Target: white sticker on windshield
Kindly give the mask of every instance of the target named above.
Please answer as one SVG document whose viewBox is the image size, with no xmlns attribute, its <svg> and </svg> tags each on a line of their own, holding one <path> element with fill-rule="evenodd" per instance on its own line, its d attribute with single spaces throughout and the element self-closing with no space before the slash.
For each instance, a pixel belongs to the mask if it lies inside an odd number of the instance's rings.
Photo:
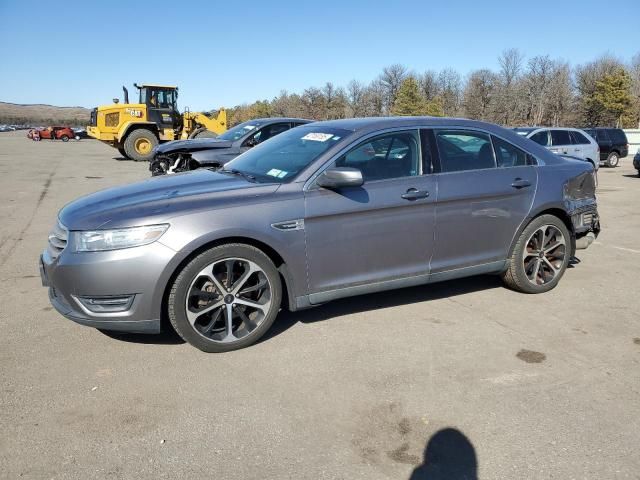
<svg viewBox="0 0 640 480">
<path fill-rule="evenodd" d="M 303 138 L 302 136 L 302 140 L 307 140 L 324 142 L 328 140 L 334 136 L 331 134 L 325 133 L 313 132 L 306 134 Z"/>
<path fill-rule="evenodd" d="M 285 171 L 281 171 L 278 175 L 278 178 L 283 178 L 289 173 Z"/>
<path fill-rule="evenodd" d="M 266 173 L 267 175 L 279 178 L 281 178 L 279 174 L 284 173 L 286 176 L 286 172 L 284 172 L 278 169 L 271 169 Z"/>
</svg>

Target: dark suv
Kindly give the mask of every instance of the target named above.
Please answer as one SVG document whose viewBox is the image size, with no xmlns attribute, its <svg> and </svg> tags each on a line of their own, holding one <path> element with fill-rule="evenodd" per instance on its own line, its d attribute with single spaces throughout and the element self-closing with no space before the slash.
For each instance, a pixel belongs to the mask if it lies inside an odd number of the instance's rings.
<svg viewBox="0 0 640 480">
<path fill-rule="evenodd" d="M 597 127 L 599 128 L 583 129 L 598 142 L 600 150 L 600 161 L 605 163 L 607 167 L 616 167 L 620 159 L 628 155 L 628 140 L 623 130 L 618 128 L 611 128 Z"/>
</svg>

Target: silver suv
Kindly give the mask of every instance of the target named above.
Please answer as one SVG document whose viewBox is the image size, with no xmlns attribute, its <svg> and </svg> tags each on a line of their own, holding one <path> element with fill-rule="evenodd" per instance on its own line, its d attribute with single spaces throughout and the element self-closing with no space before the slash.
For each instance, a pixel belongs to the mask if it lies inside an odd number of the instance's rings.
<svg viewBox="0 0 640 480">
<path fill-rule="evenodd" d="M 600 150 L 598 144 L 592 137 L 582 130 L 574 128 L 528 127 L 521 127 L 513 129 L 518 133 L 547 148 L 552 152 L 560 155 L 573 157 L 585 160 L 592 164 L 595 170 L 598 170 L 600 161 Z"/>
</svg>

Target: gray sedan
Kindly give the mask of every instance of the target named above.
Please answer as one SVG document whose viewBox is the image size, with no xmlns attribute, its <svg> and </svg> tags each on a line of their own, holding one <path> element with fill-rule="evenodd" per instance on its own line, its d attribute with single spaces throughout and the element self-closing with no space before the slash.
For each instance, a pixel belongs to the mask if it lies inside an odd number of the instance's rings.
<svg viewBox="0 0 640 480">
<path fill-rule="evenodd" d="M 249 149 L 271 138 L 292 128 L 312 122 L 306 119 L 274 117 L 250 120 L 235 126 L 216 138 L 203 138 L 173 141 L 161 144 L 155 147 L 149 169 L 153 176 L 182 172 L 204 167 L 213 167 L 218 168 Z"/>
<path fill-rule="evenodd" d="M 61 210 L 40 263 L 43 283 L 48 286 L 51 303 L 61 314 L 79 323 L 109 330 L 156 333 L 169 322 L 186 341 L 206 352 L 220 352 L 245 347 L 257 341 L 270 327 L 281 309 L 300 310 L 344 297 L 482 274 L 500 274 L 508 287 L 524 293 L 543 293 L 557 286 L 577 248 L 587 248 L 599 232 L 593 167 L 588 163 L 561 158 L 515 133 L 491 124 L 459 119 L 406 117 L 341 120 L 314 123 L 289 130 L 253 148 L 216 171 L 202 169 L 101 191 L 70 203 Z"/>
</svg>

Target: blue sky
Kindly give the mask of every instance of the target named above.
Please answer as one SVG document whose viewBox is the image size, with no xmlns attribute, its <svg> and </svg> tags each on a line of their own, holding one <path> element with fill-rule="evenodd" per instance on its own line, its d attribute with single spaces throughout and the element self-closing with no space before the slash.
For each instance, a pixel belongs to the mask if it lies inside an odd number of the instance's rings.
<svg viewBox="0 0 640 480">
<path fill-rule="evenodd" d="M 0 0 L 0 101 L 93 107 L 121 94 L 121 86 L 139 82 L 175 84 L 180 86 L 180 107 L 201 110 L 271 98 L 284 89 L 294 92 L 330 81 L 337 85 L 346 85 L 351 78 L 369 82 L 391 63 L 402 63 L 417 72 L 453 67 L 463 75 L 476 68 L 497 68 L 497 57 L 505 48 L 516 47 L 528 57 L 545 53 L 578 65 L 608 52 L 628 62 L 640 49 L 637 21 L 640 17 L 640 0 L 621 0 L 603 8 L 603 1 L 457 1 L 439 2 L 417 1 L 259 1 L 229 2 L 182 1 L 108 1 L 54 2 Z M 612 21 L 608 24 L 602 22 L 605 11 Z"/>
</svg>

